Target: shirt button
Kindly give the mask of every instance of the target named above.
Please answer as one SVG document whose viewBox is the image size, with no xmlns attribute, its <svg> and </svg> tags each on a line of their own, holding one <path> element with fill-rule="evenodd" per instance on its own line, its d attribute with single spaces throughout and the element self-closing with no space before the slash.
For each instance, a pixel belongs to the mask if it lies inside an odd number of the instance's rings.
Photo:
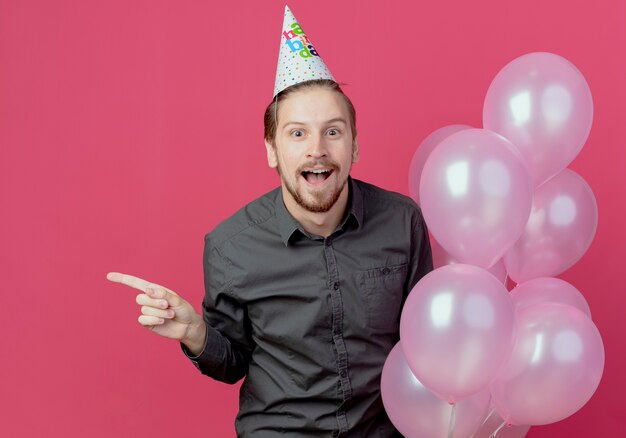
<svg viewBox="0 0 626 438">
<path fill-rule="evenodd" d="M 333 289 L 336 290 L 340 289 L 339 288 L 339 282 L 335 282 L 333 285 Z"/>
<path fill-rule="evenodd" d="M 388 275 L 390 271 L 390 269 L 386 267 L 384 268 L 383 268 L 382 272 L 384 275 Z"/>
<path fill-rule="evenodd" d="M 341 370 L 340 373 L 340 377 L 345 378 L 347 374 L 348 373 L 344 370 Z"/>
</svg>

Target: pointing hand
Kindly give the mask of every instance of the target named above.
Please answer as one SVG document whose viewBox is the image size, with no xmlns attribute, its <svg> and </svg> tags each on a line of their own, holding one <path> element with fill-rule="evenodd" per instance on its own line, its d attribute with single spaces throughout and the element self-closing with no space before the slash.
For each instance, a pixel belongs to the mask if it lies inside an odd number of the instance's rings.
<svg viewBox="0 0 626 438">
<path fill-rule="evenodd" d="M 138 319 L 139 323 L 148 329 L 164 337 L 174 339 L 185 343 L 192 352 L 197 354 L 204 344 L 205 328 L 204 322 L 201 317 L 190 304 L 173 291 L 163 286 L 133 276 L 115 272 L 111 272 L 106 275 L 108 280 L 126 285 L 142 292 L 136 296 L 136 302 L 141 306 L 141 314 Z"/>
</svg>

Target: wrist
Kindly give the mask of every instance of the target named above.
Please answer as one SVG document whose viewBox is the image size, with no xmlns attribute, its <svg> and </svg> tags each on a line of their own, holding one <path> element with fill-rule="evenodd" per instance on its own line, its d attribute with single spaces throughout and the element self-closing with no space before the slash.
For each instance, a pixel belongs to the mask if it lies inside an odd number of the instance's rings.
<svg viewBox="0 0 626 438">
<path fill-rule="evenodd" d="M 181 341 L 193 355 L 198 356 L 203 351 L 206 340 L 206 325 L 201 316 L 196 314 L 195 321 L 190 324 L 186 333 Z"/>
</svg>

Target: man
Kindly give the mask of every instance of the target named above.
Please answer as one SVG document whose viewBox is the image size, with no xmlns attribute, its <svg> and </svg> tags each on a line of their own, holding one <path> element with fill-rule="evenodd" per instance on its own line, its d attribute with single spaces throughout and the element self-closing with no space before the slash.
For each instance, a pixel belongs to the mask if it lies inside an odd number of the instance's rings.
<svg viewBox="0 0 626 438">
<path fill-rule="evenodd" d="M 413 285 L 432 268 L 427 232 L 419 209 L 411 199 L 350 178 L 351 165 L 359 160 L 354 108 L 330 74 L 322 71 L 321 79 L 287 82 L 283 78 L 265 115 L 265 141 L 269 166 L 278 170 L 282 185 L 244 207 L 206 236 L 204 256 L 206 296 L 203 302 L 203 316 L 196 313 L 192 306 L 171 290 L 131 276 L 111 272 L 107 278 L 142 290 L 136 301 L 143 307 L 139 323 L 163 336 L 179 340 L 184 351 L 203 374 L 231 384 L 246 376 L 240 391 L 240 409 L 236 422 L 238 437 L 287 437 L 390 437 L 397 433 L 384 412 L 380 395 L 380 377 L 385 358 L 398 339 L 401 306 Z M 308 53 L 316 51 L 309 44 Z"/>
</svg>

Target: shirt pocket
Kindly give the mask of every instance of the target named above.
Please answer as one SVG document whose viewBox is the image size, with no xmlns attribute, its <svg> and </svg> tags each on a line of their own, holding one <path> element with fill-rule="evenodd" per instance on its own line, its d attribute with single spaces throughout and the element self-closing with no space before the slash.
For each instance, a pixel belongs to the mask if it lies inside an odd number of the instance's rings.
<svg viewBox="0 0 626 438">
<path fill-rule="evenodd" d="M 397 333 L 405 280 L 407 275 L 407 263 L 373 268 L 357 272 L 358 284 L 366 301 L 365 306 L 367 315 L 367 326 L 370 330 Z"/>
</svg>

